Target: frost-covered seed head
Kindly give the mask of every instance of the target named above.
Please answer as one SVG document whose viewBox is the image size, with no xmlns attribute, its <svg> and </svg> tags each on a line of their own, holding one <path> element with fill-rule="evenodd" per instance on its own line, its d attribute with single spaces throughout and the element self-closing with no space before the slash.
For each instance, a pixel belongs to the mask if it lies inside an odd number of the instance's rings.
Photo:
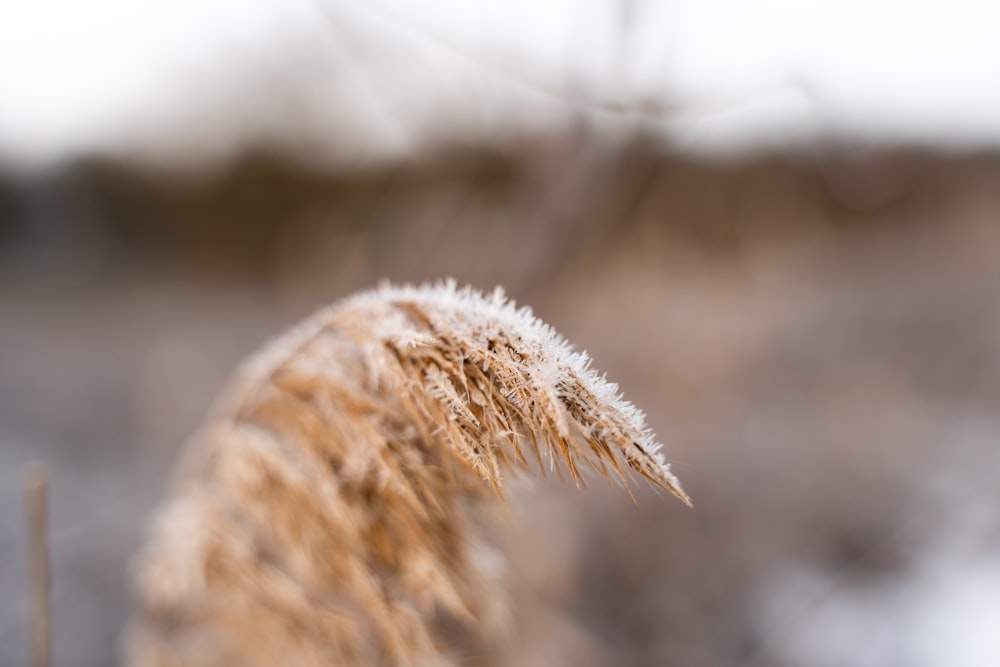
<svg viewBox="0 0 1000 667">
<path fill-rule="evenodd" d="M 321 311 L 247 362 L 189 447 L 173 493 L 160 514 L 136 569 L 137 615 L 128 642 L 132 665 L 288 664 L 389 665 L 453 665 L 444 646 L 461 626 L 468 641 L 489 642 L 497 633 L 504 607 L 496 561 L 478 525 L 486 514 L 503 504 L 504 475 L 520 470 L 563 467 L 579 482 L 587 469 L 627 484 L 633 471 L 690 503 L 662 456 L 642 412 L 622 398 L 617 387 L 591 369 L 591 361 L 525 308 L 517 308 L 499 289 L 487 295 L 448 282 L 422 287 L 381 287 Z"/>
</svg>

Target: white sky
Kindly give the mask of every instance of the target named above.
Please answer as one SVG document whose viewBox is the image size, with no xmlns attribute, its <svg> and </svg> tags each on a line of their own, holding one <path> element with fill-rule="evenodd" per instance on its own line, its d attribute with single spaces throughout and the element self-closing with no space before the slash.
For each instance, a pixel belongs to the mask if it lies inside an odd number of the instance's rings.
<svg viewBox="0 0 1000 667">
<path fill-rule="evenodd" d="M 1000 133 L 1000 5 L 986 1 L 655 0 L 633 2 L 633 28 L 623 46 L 619 25 L 620 3 L 607 0 L 494 1 L 470 0 L 177 0 L 141 3 L 125 0 L 0 0 L 0 159 L 39 164 L 89 150 L 139 150 L 164 154 L 200 151 L 218 156 L 258 137 L 323 143 L 333 153 L 345 147 L 381 154 L 403 151 L 431 137 L 455 132 L 479 135 L 563 119 L 575 102 L 633 107 L 642 100 L 680 105 L 679 115 L 654 121 L 691 148 L 709 150 L 772 144 L 821 132 L 883 139 L 997 145 Z"/>
</svg>

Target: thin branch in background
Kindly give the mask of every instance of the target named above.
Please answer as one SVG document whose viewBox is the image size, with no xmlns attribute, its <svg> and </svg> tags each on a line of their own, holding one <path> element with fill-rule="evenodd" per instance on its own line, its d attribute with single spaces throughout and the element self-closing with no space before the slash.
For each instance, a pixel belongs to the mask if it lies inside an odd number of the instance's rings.
<svg viewBox="0 0 1000 667">
<path fill-rule="evenodd" d="M 796 94 L 815 109 L 818 117 L 825 117 L 823 105 L 815 86 L 809 81 L 794 77 L 755 92 L 699 100 L 690 98 L 680 99 L 676 90 L 658 94 L 647 94 L 635 99 L 606 99 L 545 81 L 541 77 L 520 71 L 515 67 L 492 61 L 426 25 L 418 25 L 412 18 L 377 3 L 359 3 L 354 1 L 316 0 L 315 5 L 332 26 L 335 6 L 349 9 L 382 22 L 385 26 L 416 39 L 421 43 L 491 76 L 524 93 L 534 94 L 582 114 L 596 115 L 606 120 L 645 124 L 676 123 L 715 114 L 731 112 L 777 95 Z M 613 71 L 623 78 L 628 55 L 630 39 L 642 11 L 634 0 L 625 0 L 610 20 L 616 20 L 620 37 L 615 50 Z"/>
<path fill-rule="evenodd" d="M 353 2 L 341 3 L 319 0 L 316 4 L 319 10 L 329 15 L 334 4 L 360 12 L 428 45 L 504 82 L 520 91 L 537 95 L 581 112 L 600 113 L 612 117 L 623 117 L 630 121 L 637 118 L 652 120 L 670 120 L 681 109 L 669 100 L 647 100 L 640 105 L 572 93 L 507 66 L 493 62 L 471 51 L 442 34 L 427 27 L 415 24 L 412 20 L 391 9 L 374 4 Z"/>
<path fill-rule="evenodd" d="M 51 660 L 50 557 L 48 539 L 48 515 L 49 511 L 48 490 L 48 472 L 44 464 L 33 462 L 25 467 L 24 484 L 27 538 L 27 559 L 29 588 L 30 632 L 30 644 L 31 666 L 36 667 L 50 667 Z"/>
</svg>

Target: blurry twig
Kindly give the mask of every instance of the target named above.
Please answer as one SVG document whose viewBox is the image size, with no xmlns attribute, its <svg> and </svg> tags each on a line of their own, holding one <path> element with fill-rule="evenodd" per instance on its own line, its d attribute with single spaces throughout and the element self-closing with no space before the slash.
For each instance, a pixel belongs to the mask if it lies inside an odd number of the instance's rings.
<svg viewBox="0 0 1000 667">
<path fill-rule="evenodd" d="M 31 641 L 30 645 L 31 663 L 33 667 L 50 667 L 51 657 L 50 560 L 48 538 L 48 473 L 45 465 L 35 462 L 25 467 L 24 482 L 27 537 L 27 560 L 29 580 L 30 626 Z"/>
<path fill-rule="evenodd" d="M 685 117 L 726 112 L 788 90 L 796 91 L 815 105 L 817 97 L 813 88 L 805 82 L 796 80 L 773 89 L 727 99 L 680 103 L 646 96 L 633 100 L 612 100 L 582 94 L 577 90 L 567 91 L 526 76 L 480 57 L 445 37 L 424 26 L 419 26 L 398 13 L 376 3 L 340 2 L 333 0 L 316 0 L 315 4 L 328 20 L 332 19 L 333 5 L 338 4 L 362 12 L 386 25 L 406 33 L 479 69 L 484 71 L 521 90 L 543 96 L 577 111 L 599 114 L 628 121 L 677 121 Z M 633 2 L 625 2 L 620 6 L 617 17 L 619 33 L 615 72 L 620 73 L 627 58 L 629 38 L 634 27 L 638 10 Z"/>
<path fill-rule="evenodd" d="M 478 57 L 450 40 L 422 26 L 415 25 L 404 17 L 386 8 L 369 3 L 350 2 L 345 4 L 413 36 L 478 68 L 484 70 L 517 88 L 546 97 L 555 102 L 559 102 L 579 111 L 597 112 L 631 119 L 666 120 L 674 118 L 680 108 L 669 102 L 647 99 L 637 102 L 584 98 L 575 93 L 569 93 L 541 82 L 533 80 Z M 328 18 L 333 2 L 329 0 L 317 0 L 317 4 Z"/>
</svg>

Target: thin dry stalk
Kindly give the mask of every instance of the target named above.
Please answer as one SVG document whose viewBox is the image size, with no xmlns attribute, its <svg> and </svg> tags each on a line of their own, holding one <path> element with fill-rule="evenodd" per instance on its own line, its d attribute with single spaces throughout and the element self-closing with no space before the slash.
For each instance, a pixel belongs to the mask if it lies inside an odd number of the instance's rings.
<svg viewBox="0 0 1000 667">
<path fill-rule="evenodd" d="M 480 529 L 484 517 L 504 507 L 505 477 L 523 469 L 565 469 L 580 483 L 587 469 L 627 484 L 635 472 L 689 503 L 663 459 L 641 413 L 589 367 L 590 361 L 525 309 L 516 309 L 499 290 L 489 296 L 449 284 L 382 289 L 355 297 L 318 314 L 265 349 L 243 368 L 211 417 L 190 444 L 172 496 L 161 511 L 136 573 L 137 613 L 129 639 L 128 656 L 133 665 L 452 665 L 460 639 L 487 643 L 501 631 L 504 608 L 498 566 Z"/>
<path fill-rule="evenodd" d="M 33 463 L 26 466 L 24 474 L 24 497 L 26 517 L 30 623 L 30 654 L 32 667 L 49 667 L 51 660 L 50 558 L 48 538 L 48 475 L 46 467 L 40 463 Z"/>
</svg>

